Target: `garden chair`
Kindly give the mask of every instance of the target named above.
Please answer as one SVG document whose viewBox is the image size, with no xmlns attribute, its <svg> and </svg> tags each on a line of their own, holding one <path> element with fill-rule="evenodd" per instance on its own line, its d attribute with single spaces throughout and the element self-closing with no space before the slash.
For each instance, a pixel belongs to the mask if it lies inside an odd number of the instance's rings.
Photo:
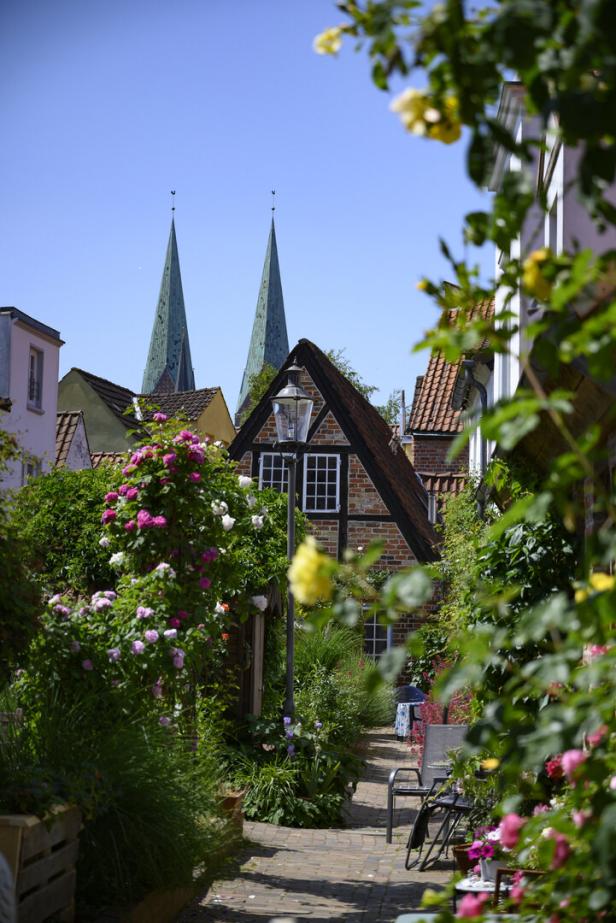
<svg viewBox="0 0 616 923">
<path fill-rule="evenodd" d="M 473 808 L 473 801 L 459 793 L 451 783 L 445 789 L 435 780 L 432 792 L 424 799 L 410 831 L 405 862 L 407 871 L 419 865 L 419 871 L 425 870 L 429 863 L 434 864 L 447 849 L 453 835 L 462 819 L 470 814 Z M 423 851 L 429 832 L 429 822 L 435 815 L 440 821 L 440 825 L 424 856 Z"/>
<path fill-rule="evenodd" d="M 386 842 L 392 843 L 393 818 L 396 797 L 418 796 L 422 801 L 433 792 L 434 783 L 445 781 L 450 765 L 449 752 L 462 744 L 468 725 L 426 725 L 421 767 L 400 767 L 392 770 L 388 779 L 387 794 L 387 819 Z M 411 784 L 411 780 L 406 774 L 415 774 L 416 784 Z"/>
</svg>

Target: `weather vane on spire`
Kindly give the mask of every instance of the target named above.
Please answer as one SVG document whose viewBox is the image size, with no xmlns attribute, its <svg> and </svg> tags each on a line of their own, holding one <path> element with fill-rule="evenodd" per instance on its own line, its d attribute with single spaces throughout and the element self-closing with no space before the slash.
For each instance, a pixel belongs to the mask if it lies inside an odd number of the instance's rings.
<svg viewBox="0 0 616 923">
<path fill-rule="evenodd" d="M 273 190 L 271 190 L 272 198 L 272 205 L 271 209 L 273 215 L 276 209 L 275 198 L 276 192 L 273 188 Z"/>
<path fill-rule="evenodd" d="M 170 193 L 172 197 L 171 201 L 172 205 L 171 209 L 173 217 L 175 210 L 175 199 L 176 191 L 171 189 Z"/>
</svg>

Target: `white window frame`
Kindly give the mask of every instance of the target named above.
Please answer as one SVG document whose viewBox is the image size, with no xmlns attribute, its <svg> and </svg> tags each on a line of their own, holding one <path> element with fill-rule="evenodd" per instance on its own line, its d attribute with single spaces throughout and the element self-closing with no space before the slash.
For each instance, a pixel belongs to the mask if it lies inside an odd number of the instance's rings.
<svg viewBox="0 0 616 923">
<path fill-rule="evenodd" d="M 341 456 L 333 453 L 308 453 L 304 456 L 303 463 L 303 489 L 302 494 L 303 508 L 304 512 L 311 513 L 339 513 L 340 509 L 340 482 Z M 322 508 L 309 507 L 307 501 L 308 473 L 308 463 L 309 459 L 321 459 L 319 458 L 332 459 L 336 459 L 335 471 L 336 483 L 336 489 L 334 506 L 328 505 Z M 325 471 L 329 475 L 329 466 Z M 329 504 L 326 490 L 326 502 Z"/>
<path fill-rule="evenodd" d="M 388 626 L 384 625 L 378 621 L 378 615 L 365 616 L 363 624 L 363 647 L 364 655 L 371 658 L 377 662 L 384 653 L 391 648 L 393 639 L 392 626 Z M 382 651 L 376 653 L 377 629 L 385 629 L 385 646 Z M 366 650 L 369 645 L 372 650 Z M 377 640 L 383 641 L 382 637 Z"/>
<path fill-rule="evenodd" d="M 27 484 L 32 479 L 38 477 L 42 474 L 42 465 L 41 460 L 33 457 L 22 460 L 22 486 Z"/>
<path fill-rule="evenodd" d="M 280 453 L 274 452 L 261 452 L 259 456 L 259 468 L 258 485 L 260 490 L 268 488 L 276 490 L 281 493 L 288 493 L 288 469 Z M 282 478 L 279 486 L 269 483 L 264 485 L 263 480 L 264 458 L 271 459 L 280 459 L 282 467 Z"/>
<path fill-rule="evenodd" d="M 38 410 L 42 409 L 43 387 L 44 355 L 43 351 L 31 344 L 29 349 L 28 368 L 27 391 L 27 406 Z M 36 393 L 32 396 L 33 385 Z"/>
</svg>

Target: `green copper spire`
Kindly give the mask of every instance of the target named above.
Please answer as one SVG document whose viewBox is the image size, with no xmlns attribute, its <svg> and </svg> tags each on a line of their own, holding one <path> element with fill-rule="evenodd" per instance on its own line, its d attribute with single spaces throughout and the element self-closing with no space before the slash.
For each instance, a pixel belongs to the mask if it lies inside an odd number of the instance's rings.
<svg viewBox="0 0 616 923">
<path fill-rule="evenodd" d="M 195 385 L 191 359 L 174 220 L 172 220 L 160 290 L 153 326 L 147 362 L 143 376 L 142 393 L 147 394 L 159 392 L 195 390 Z"/>
<path fill-rule="evenodd" d="M 266 363 L 279 370 L 284 362 L 289 352 L 282 288 L 278 258 L 274 221 L 273 216 L 271 225 L 249 350 L 238 402 L 237 413 L 241 412 L 248 396 L 251 377 L 259 373 Z"/>
</svg>

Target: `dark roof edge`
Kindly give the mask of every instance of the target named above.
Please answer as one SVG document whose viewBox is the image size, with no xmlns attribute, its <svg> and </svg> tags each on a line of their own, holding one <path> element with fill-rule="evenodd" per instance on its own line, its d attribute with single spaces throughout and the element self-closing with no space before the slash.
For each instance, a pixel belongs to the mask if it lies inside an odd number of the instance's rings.
<svg viewBox="0 0 616 923">
<path fill-rule="evenodd" d="M 12 317 L 16 318 L 25 324 L 49 337 L 58 341 L 61 346 L 66 342 L 61 339 L 59 331 L 39 321 L 17 308 L 10 306 L 0 307 L 0 314 L 8 314 Z"/>
</svg>

